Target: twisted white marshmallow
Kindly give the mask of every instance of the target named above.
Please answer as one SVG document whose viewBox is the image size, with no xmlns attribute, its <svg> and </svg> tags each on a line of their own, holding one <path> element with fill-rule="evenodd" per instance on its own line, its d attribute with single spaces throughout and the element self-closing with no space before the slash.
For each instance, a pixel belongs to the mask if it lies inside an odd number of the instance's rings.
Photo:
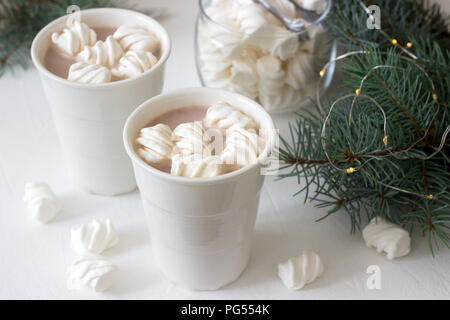
<svg viewBox="0 0 450 320">
<path fill-rule="evenodd" d="M 220 175 L 222 172 L 223 166 L 220 157 L 216 156 L 210 156 L 206 157 L 196 154 L 185 156 L 179 154 L 173 155 L 172 161 L 171 174 L 173 175 L 193 178 L 204 177 L 212 177 Z"/>
<path fill-rule="evenodd" d="M 261 40 L 260 46 L 268 52 L 273 56 L 277 56 L 280 60 L 284 61 L 293 57 L 298 50 L 299 44 L 298 36 L 294 33 L 285 29 L 286 28 L 271 25 L 267 33 L 267 39 Z"/>
<path fill-rule="evenodd" d="M 284 84 L 284 76 L 285 74 L 280 60 L 270 55 L 266 55 L 257 60 L 256 66 L 257 72 L 260 78 L 259 85 L 259 95 L 269 95 L 278 94 Z"/>
<path fill-rule="evenodd" d="M 267 110 L 281 109 L 294 106 L 312 94 L 317 80 L 315 69 L 315 61 L 325 61 L 329 46 L 327 34 L 321 27 L 312 25 L 307 27 L 310 40 L 299 41 L 297 34 L 285 29 L 283 24 L 252 0 L 222 0 L 212 2 L 206 10 L 207 15 L 216 23 L 203 22 L 199 24 L 199 44 L 202 76 L 206 84 L 211 87 L 228 89 L 258 100 Z M 291 2 L 284 0 L 267 0 L 284 15 L 292 19 L 297 18 L 297 14 L 294 6 Z M 304 0 L 306 8 L 317 10 L 317 6 L 321 3 L 326 5 L 326 1 L 316 1 Z M 256 74 L 247 72 L 248 66 L 256 63 L 261 65 Z M 256 90 L 254 78 L 257 78 L 258 85 Z M 273 59 L 265 58 L 270 55 Z M 241 60 L 246 60 L 245 65 Z"/>
<path fill-rule="evenodd" d="M 297 290 L 301 289 L 307 284 L 313 281 L 323 273 L 324 269 L 323 264 L 319 256 L 314 252 L 305 250 L 302 255 L 295 257 L 291 258 L 287 261 L 278 265 L 278 274 L 280 278 L 286 287 L 290 289 Z"/>
<path fill-rule="evenodd" d="M 154 52 L 159 46 L 159 40 L 154 34 L 147 30 L 144 26 L 136 25 L 121 25 L 112 36 L 119 42 L 125 52 L 129 50 L 133 51 L 141 51 Z"/>
<path fill-rule="evenodd" d="M 196 122 L 183 123 L 179 124 L 173 131 L 172 141 L 175 141 L 175 147 L 174 152 L 179 153 L 186 155 L 197 154 L 205 156 L 211 156 L 211 151 L 206 140 L 205 131 L 203 128 L 201 121 L 194 121 Z"/>
<path fill-rule="evenodd" d="M 295 6 L 289 1 L 285 0 L 268 0 L 273 7 L 283 15 L 288 18 L 292 19 L 296 18 L 297 13 L 296 12 Z M 271 14 L 271 13 L 267 12 L 267 16 L 272 18 L 274 18 L 269 21 L 273 24 L 282 25 L 281 21 Z"/>
<path fill-rule="evenodd" d="M 398 258 L 407 255 L 410 251 L 410 237 L 408 232 L 402 228 L 379 217 L 377 218 L 373 218 L 367 226 L 363 229 L 362 234 L 367 246 L 370 247 L 375 247 L 378 253 L 385 252 L 388 259 Z"/>
<path fill-rule="evenodd" d="M 212 42 L 203 32 L 199 32 L 199 55 L 202 62 L 201 69 L 203 78 L 206 83 L 210 86 L 216 88 L 226 88 L 229 82 L 230 74 L 229 69 L 231 65 L 231 61 L 225 57 L 221 50 L 215 45 Z M 203 25 L 199 25 L 200 30 Z"/>
<path fill-rule="evenodd" d="M 25 193 L 23 199 L 27 206 L 33 218 L 43 223 L 48 223 L 59 213 L 61 209 L 61 205 L 56 196 L 53 192 L 48 184 L 44 182 L 33 182 L 25 184 Z"/>
<path fill-rule="evenodd" d="M 265 11 L 261 6 L 250 0 L 239 0 L 234 2 L 235 6 L 235 20 L 237 24 L 240 31 L 244 33 L 244 34 L 247 39 L 256 36 L 256 37 L 264 34 L 265 27 L 270 24 L 266 18 Z M 249 43 L 254 44 L 258 43 L 253 43 L 251 39 L 249 39 Z"/>
<path fill-rule="evenodd" d="M 208 128 L 213 127 L 220 129 L 224 132 L 228 129 L 232 127 L 239 127 L 245 129 L 256 129 L 257 125 L 252 118 L 249 117 L 238 110 L 235 109 L 225 102 L 218 102 L 209 107 L 206 114 L 205 118 L 203 120 L 204 125 Z"/>
<path fill-rule="evenodd" d="M 53 43 L 61 50 L 67 54 L 73 56 L 77 54 L 86 46 L 94 45 L 96 41 L 97 37 L 96 32 L 87 25 L 78 21 L 74 21 L 73 26 L 69 28 L 65 28 L 61 34 L 59 34 L 56 32 L 52 34 L 51 38 Z"/>
<path fill-rule="evenodd" d="M 110 261 L 103 257 L 97 256 L 86 256 L 74 261 L 72 265 L 68 269 L 68 274 L 67 287 L 70 289 L 78 289 L 89 288 L 96 292 L 106 291 L 113 284 L 115 267 Z"/>
<path fill-rule="evenodd" d="M 227 164 L 237 164 L 243 166 L 256 162 L 259 155 L 263 147 L 263 142 L 257 133 L 253 130 L 247 130 L 240 128 L 233 128 L 233 127 L 228 130 L 228 136 L 226 140 L 226 144 L 222 154 L 221 155 L 222 160 Z"/>
<path fill-rule="evenodd" d="M 206 14 L 219 24 L 209 23 L 200 24 L 200 27 L 199 31 L 200 35 L 204 36 L 199 43 L 201 49 L 203 39 L 210 39 L 211 43 L 218 49 L 225 59 L 240 57 L 244 51 L 245 47 L 242 34 L 239 31 L 239 26 L 237 25 L 232 17 L 232 13 L 229 6 L 211 6 L 206 9 Z M 231 33 L 228 29 L 232 30 Z"/>
<path fill-rule="evenodd" d="M 109 69 L 101 65 L 95 64 L 90 64 L 83 62 L 78 62 L 70 65 L 68 76 L 68 80 L 76 82 L 94 84 L 110 82 L 111 80 L 111 73 Z"/>
<path fill-rule="evenodd" d="M 260 58 L 256 64 L 259 77 L 259 91 L 258 98 L 261 104 L 268 110 L 282 109 L 293 106 L 300 101 L 301 97 L 300 92 L 287 85 L 284 84 L 285 72 L 282 68 L 281 61 L 273 56 L 267 55 Z"/>
<path fill-rule="evenodd" d="M 124 55 L 124 53 L 120 45 L 112 36 L 108 36 L 105 41 L 97 41 L 94 46 L 85 46 L 83 50 L 78 54 L 78 58 L 83 61 L 92 64 L 99 64 L 107 67 L 111 67 L 115 65 L 120 58 Z"/>
<path fill-rule="evenodd" d="M 75 229 L 71 229 L 71 248 L 77 253 L 81 255 L 89 253 L 96 254 L 101 254 L 103 251 L 116 245 L 119 241 L 116 231 L 110 219 L 102 220 L 93 219 L 90 223 L 84 224 Z"/>
<path fill-rule="evenodd" d="M 119 61 L 119 65 L 115 68 L 111 69 L 113 75 L 119 78 L 130 78 L 138 76 L 150 69 L 158 62 L 157 58 L 150 52 L 139 51 L 135 51 L 129 50 L 125 54 Z"/>
<path fill-rule="evenodd" d="M 242 58 L 236 59 L 232 61 L 230 70 L 231 74 L 229 86 L 231 90 L 244 95 L 248 97 L 253 99 L 257 97 L 258 93 L 258 76 L 256 72 L 256 65 L 255 60 L 250 57 Z"/>
<path fill-rule="evenodd" d="M 158 125 L 141 129 L 138 138 L 136 140 L 139 146 L 137 152 L 147 163 L 152 164 L 164 163 L 170 161 L 172 152 L 174 145 L 172 141 L 172 130 L 167 125 L 163 124 L 156 124 Z"/>
</svg>

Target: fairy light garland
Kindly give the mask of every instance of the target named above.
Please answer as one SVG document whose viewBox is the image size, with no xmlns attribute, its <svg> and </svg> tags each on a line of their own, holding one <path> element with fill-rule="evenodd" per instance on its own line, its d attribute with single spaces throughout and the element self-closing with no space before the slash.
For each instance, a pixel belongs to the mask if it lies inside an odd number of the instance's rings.
<svg viewBox="0 0 450 320">
<path fill-rule="evenodd" d="M 361 98 L 368 99 L 380 110 L 383 116 L 383 131 L 384 133 L 382 141 L 386 148 L 388 144 L 388 136 L 386 130 L 386 126 L 387 118 L 383 108 L 376 100 L 368 95 L 361 94 L 362 88 L 365 81 L 375 70 L 383 68 L 399 69 L 404 71 L 406 68 L 388 65 L 377 65 L 370 69 L 366 75 L 362 79 L 359 87 L 355 89 L 355 94 L 347 94 L 337 99 L 332 103 L 324 120 L 321 133 L 321 144 L 327 160 L 331 166 L 338 170 L 347 174 L 351 174 L 363 168 L 366 163 L 374 159 L 373 157 L 355 167 L 350 167 L 343 169 L 336 166 L 329 156 L 326 146 L 326 127 L 332 112 L 337 103 L 343 100 L 353 96 L 352 103 L 349 112 L 349 124 L 351 124 L 353 109 L 356 100 Z M 401 45 L 396 38 L 389 37 L 389 35 L 379 28 L 378 31 L 393 45 L 397 47 L 410 57 L 399 56 L 400 58 L 408 62 L 412 62 L 414 66 L 418 68 L 425 76 L 431 85 L 432 97 L 437 106 L 434 114 L 430 121 L 428 126 L 422 137 L 415 141 L 412 145 L 405 149 L 394 153 L 389 148 L 385 150 L 391 155 L 398 159 L 397 154 L 406 152 L 410 150 L 417 144 L 421 142 L 427 136 L 432 124 L 440 109 L 440 104 L 437 95 L 434 83 L 429 75 L 416 61 L 419 58 Z M 323 111 L 325 110 L 322 105 L 320 99 L 320 86 L 321 82 L 324 77 L 329 66 L 339 61 L 351 56 L 371 53 L 360 50 L 345 53 L 326 63 L 319 73 L 320 78 L 316 90 L 316 99 L 319 109 Z M 404 193 L 410 194 L 431 200 L 438 198 L 432 194 L 421 194 L 386 184 L 376 180 L 380 184 L 391 189 Z M 439 153 L 443 148 L 445 144 L 446 138 L 450 131 L 450 124 L 446 129 L 441 139 L 439 147 L 431 154 L 419 159 L 427 160 Z M 360 4 L 369 15 L 371 15 L 370 11 L 361 0 L 358 0 Z M 410 41 L 406 43 L 406 48 L 411 48 L 414 44 Z M 382 52 L 381 55 L 387 55 L 387 52 Z"/>
</svg>

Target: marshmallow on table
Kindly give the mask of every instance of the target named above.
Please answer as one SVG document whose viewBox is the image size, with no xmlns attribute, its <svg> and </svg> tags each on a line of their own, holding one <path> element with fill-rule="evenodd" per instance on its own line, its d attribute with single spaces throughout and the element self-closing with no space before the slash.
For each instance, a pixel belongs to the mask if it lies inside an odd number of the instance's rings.
<svg viewBox="0 0 450 320">
<path fill-rule="evenodd" d="M 53 192 L 48 184 L 44 182 L 33 182 L 25 184 L 25 193 L 23 199 L 27 206 L 33 218 L 43 223 L 47 223 L 51 221 L 61 210 L 61 205 L 56 196 Z"/>
<path fill-rule="evenodd" d="M 375 247 L 378 253 L 385 252 L 388 259 L 398 258 L 407 255 L 410 251 L 410 237 L 409 232 L 399 226 L 389 222 L 383 218 L 375 217 L 370 222 L 363 230 L 362 234 L 367 246 L 370 247 Z"/>
<path fill-rule="evenodd" d="M 234 127 L 238 127 L 246 129 L 256 129 L 257 125 L 253 119 L 236 109 L 230 106 L 228 103 L 222 101 L 212 105 L 208 109 L 205 117 L 203 120 L 204 125 L 209 128 L 212 127 L 220 129 L 224 132 L 233 126 Z"/>
<path fill-rule="evenodd" d="M 226 144 L 221 157 L 224 163 L 229 164 L 237 164 L 243 166 L 256 162 L 261 150 L 263 149 L 263 142 L 257 133 L 253 130 L 246 130 L 238 127 L 233 129 L 233 127 L 228 130 L 228 136 L 226 140 Z"/>
<path fill-rule="evenodd" d="M 116 268 L 108 259 L 100 256 L 89 255 L 75 260 L 68 269 L 68 274 L 67 287 L 70 289 L 80 289 L 89 288 L 96 292 L 105 291 L 112 286 L 114 279 L 114 275 Z"/>
<path fill-rule="evenodd" d="M 68 76 L 68 80 L 76 82 L 94 84 L 102 83 L 106 83 L 111 81 L 111 73 L 109 69 L 101 65 L 95 64 L 91 64 L 83 62 L 78 62 L 71 65 L 69 69 Z"/>
<path fill-rule="evenodd" d="M 77 253 L 81 255 L 90 253 L 95 254 L 101 254 L 103 251 L 116 245 L 119 241 L 116 231 L 110 219 L 102 220 L 93 219 L 90 223 L 83 224 L 77 228 L 71 230 L 71 248 Z"/>
<path fill-rule="evenodd" d="M 151 164 L 155 164 L 166 163 L 170 161 L 173 148 L 174 148 L 174 144 L 172 141 L 172 131 L 168 125 L 162 124 L 158 124 L 154 126 L 141 129 L 137 140 L 136 140 L 139 146 L 137 152 L 147 163 Z"/>
<path fill-rule="evenodd" d="M 171 175 L 195 178 L 204 177 L 212 177 L 217 176 L 221 174 L 223 169 L 223 165 L 220 157 L 216 156 L 209 156 L 205 157 L 197 154 L 186 156 L 179 154 L 173 156 L 172 160 Z"/>
<path fill-rule="evenodd" d="M 73 26 L 69 28 L 65 28 L 61 34 L 56 33 L 58 32 L 53 33 L 51 37 L 52 41 L 60 50 L 69 55 L 74 56 L 80 52 L 85 46 L 89 46 L 94 45 L 97 39 L 97 36 L 94 30 L 93 30 L 87 25 L 78 21 L 74 21 Z"/>
<path fill-rule="evenodd" d="M 92 64 L 99 64 L 108 67 L 114 66 L 117 62 L 124 54 L 121 46 L 112 36 L 108 36 L 104 42 L 99 40 L 92 46 L 85 46 L 83 50 L 78 54 L 78 58 L 83 61 Z"/>
<path fill-rule="evenodd" d="M 297 290 L 301 289 L 307 284 L 313 281 L 323 273 L 324 269 L 323 264 L 319 256 L 314 252 L 305 250 L 302 255 L 295 257 L 291 258 L 287 261 L 278 265 L 278 274 L 280 278 L 286 287 L 290 289 Z"/>
<path fill-rule="evenodd" d="M 158 61 L 156 57 L 150 52 L 139 51 L 135 51 L 129 50 L 125 54 L 119 61 L 118 66 L 110 70 L 113 75 L 119 78 L 132 78 L 140 75 L 146 71 L 152 68 Z"/>
<path fill-rule="evenodd" d="M 147 30 L 144 26 L 136 25 L 121 25 L 112 36 L 119 42 L 125 52 L 129 50 L 133 51 L 141 51 L 154 52 L 159 46 L 159 40 L 154 34 Z"/>
<path fill-rule="evenodd" d="M 199 154 L 205 156 L 211 155 L 211 151 L 207 143 L 205 133 L 201 121 L 194 121 L 196 122 L 183 123 L 179 124 L 173 131 L 172 139 L 175 143 L 175 148 L 173 151 L 176 153 L 180 153 L 183 155 Z"/>
</svg>

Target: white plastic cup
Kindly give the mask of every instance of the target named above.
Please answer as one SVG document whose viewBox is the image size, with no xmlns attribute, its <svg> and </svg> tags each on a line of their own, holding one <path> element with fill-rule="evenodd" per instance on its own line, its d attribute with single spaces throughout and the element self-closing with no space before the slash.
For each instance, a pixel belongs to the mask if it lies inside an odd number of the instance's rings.
<svg viewBox="0 0 450 320">
<path fill-rule="evenodd" d="M 237 279 L 247 265 L 249 259 L 252 235 L 255 223 L 261 188 L 265 177 L 260 172 L 262 164 L 266 162 L 275 140 L 276 134 L 271 116 L 258 104 L 245 96 L 223 90 L 207 88 L 190 88 L 163 94 L 146 101 L 132 113 L 125 124 L 124 133 L 124 143 L 128 154 L 132 160 L 150 232 L 155 259 L 165 276 L 177 285 L 194 290 L 215 290 Z M 185 106 L 200 105 L 207 106 L 219 101 L 225 101 L 254 118 L 260 124 L 261 132 L 265 133 L 266 143 L 257 163 L 247 166 L 236 171 L 215 177 L 205 178 L 190 178 L 174 176 L 151 167 L 138 156 L 135 150 L 135 141 L 140 129 L 148 125 L 151 120 L 168 111 Z"/>
<path fill-rule="evenodd" d="M 72 179 L 77 186 L 86 192 L 104 195 L 114 195 L 132 191 L 136 185 L 131 163 L 128 158 L 124 149 L 121 136 L 126 119 L 137 106 L 146 100 L 160 93 L 163 87 L 165 65 L 171 50 L 171 42 L 168 34 L 164 28 L 153 19 L 143 14 L 128 10 L 107 8 L 85 10 L 80 12 L 81 21 L 92 27 L 110 26 L 115 27 L 125 24 L 137 24 L 146 26 L 161 40 L 161 53 L 160 58 L 156 65 L 138 77 L 114 82 L 99 84 L 85 84 L 69 81 L 57 76 L 46 69 L 43 63 L 46 52 L 51 44 L 51 34 L 56 31 L 61 32 L 66 25 L 66 21 L 71 16 L 64 16 L 50 23 L 38 33 L 32 44 L 31 53 L 33 62 L 39 71 L 45 93 L 51 107 L 55 124 L 71 173 Z"/>
</svg>

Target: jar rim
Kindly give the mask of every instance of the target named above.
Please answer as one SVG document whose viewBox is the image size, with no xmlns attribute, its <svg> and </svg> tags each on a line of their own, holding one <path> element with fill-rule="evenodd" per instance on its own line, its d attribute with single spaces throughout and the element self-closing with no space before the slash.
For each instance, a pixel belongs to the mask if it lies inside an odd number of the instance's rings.
<svg viewBox="0 0 450 320">
<path fill-rule="evenodd" d="M 285 32 L 276 33 L 269 35 L 258 35 L 259 38 L 264 38 L 275 37 L 278 35 L 285 35 L 287 31 L 293 34 L 299 35 L 303 34 L 308 31 L 311 27 L 319 25 L 328 15 L 331 10 L 333 4 L 333 0 L 327 0 L 327 7 L 323 12 L 318 19 L 312 22 L 306 22 L 308 23 L 305 27 L 303 31 L 296 32 L 286 29 L 282 30 Z M 223 28 L 231 33 L 239 33 L 239 31 L 231 29 L 225 25 L 218 22 L 211 18 L 206 12 L 206 8 L 204 4 L 205 0 L 198 0 L 200 10 L 200 14 L 205 17 L 211 22 L 218 26 Z"/>
</svg>

